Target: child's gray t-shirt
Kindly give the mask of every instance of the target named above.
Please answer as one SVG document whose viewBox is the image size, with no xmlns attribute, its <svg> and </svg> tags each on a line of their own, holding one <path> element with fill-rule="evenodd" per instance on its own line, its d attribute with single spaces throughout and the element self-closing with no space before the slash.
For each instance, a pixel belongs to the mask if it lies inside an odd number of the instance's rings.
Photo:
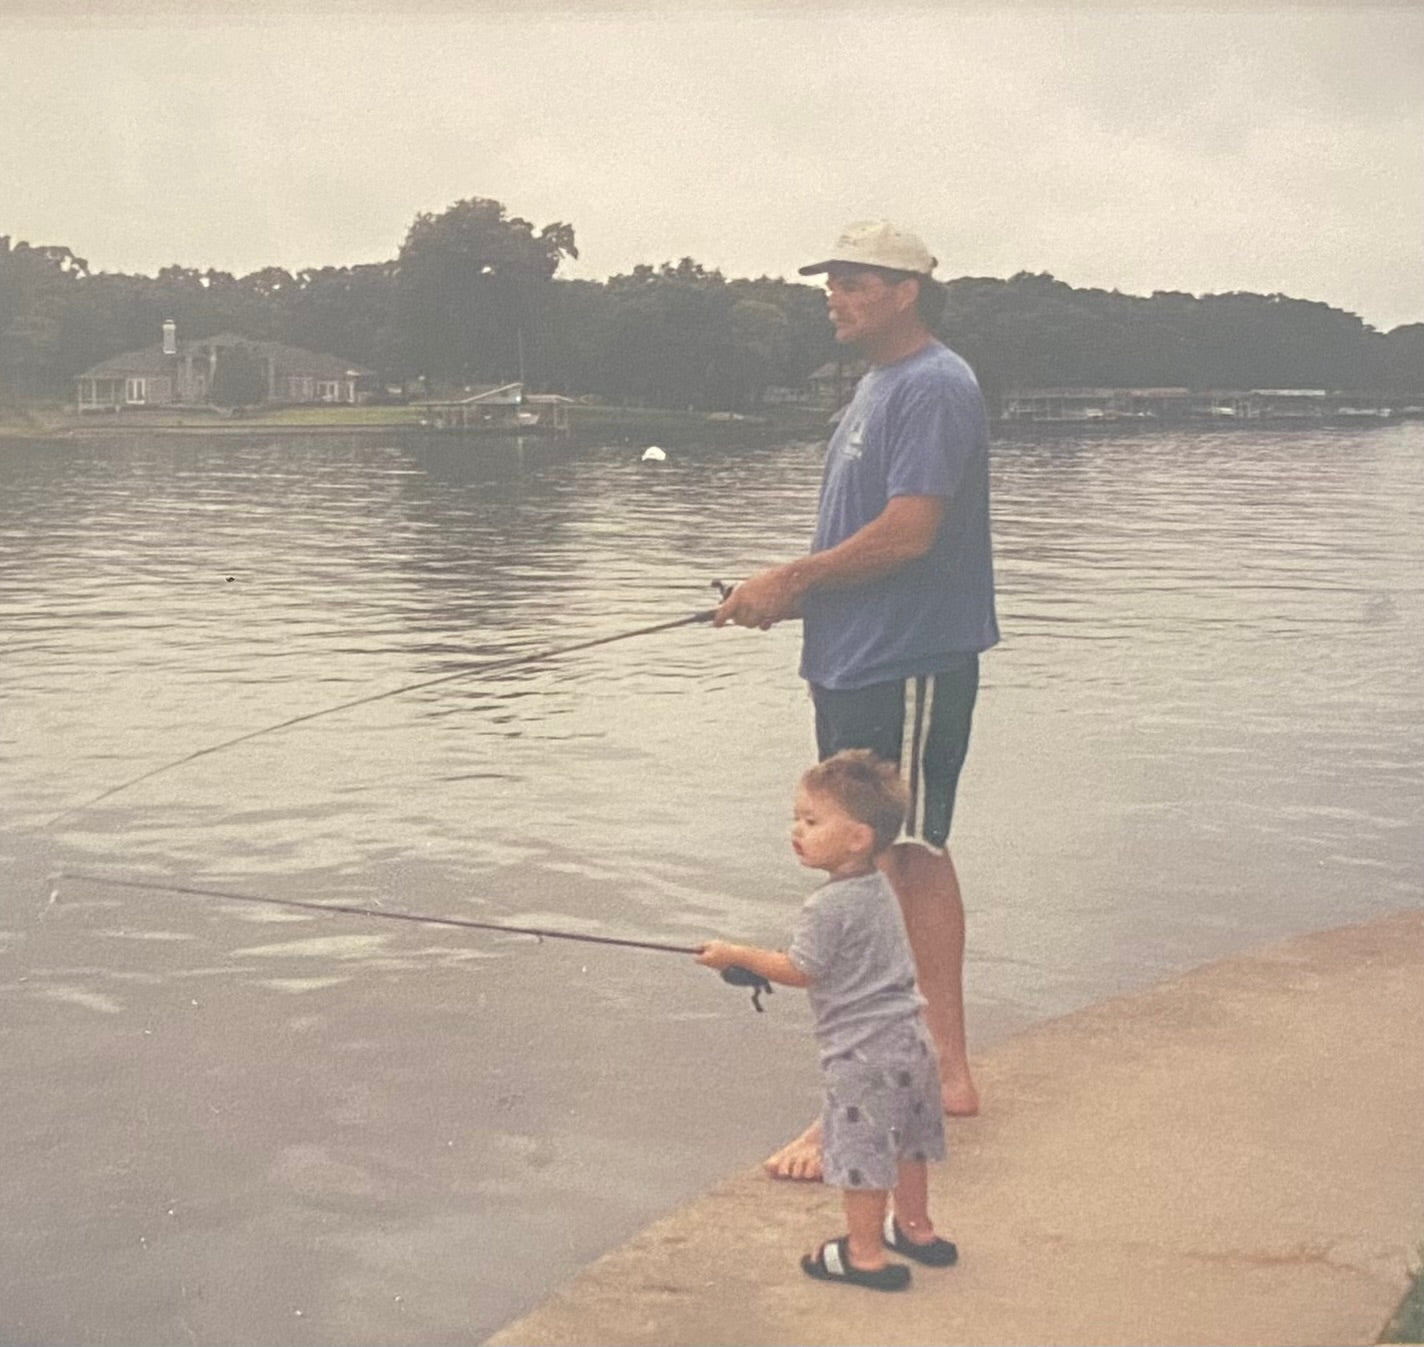
<svg viewBox="0 0 1424 1347">
<path fill-rule="evenodd" d="M 899 905 L 885 877 L 877 870 L 868 875 L 830 881 L 814 893 L 803 906 L 787 954 L 793 964 L 809 979 L 808 989 L 821 1061 L 852 1051 L 886 1029 L 916 1018 L 925 1002 L 915 987 L 915 972 Z"/>
</svg>

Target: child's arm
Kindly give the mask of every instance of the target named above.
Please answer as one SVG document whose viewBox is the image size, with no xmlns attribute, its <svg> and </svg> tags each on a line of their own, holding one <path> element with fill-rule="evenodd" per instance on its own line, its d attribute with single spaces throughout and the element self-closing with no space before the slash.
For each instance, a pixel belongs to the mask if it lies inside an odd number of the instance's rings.
<svg viewBox="0 0 1424 1347">
<path fill-rule="evenodd" d="M 790 959 L 786 953 L 714 940 L 703 945 L 696 957 L 698 964 L 719 970 L 735 965 L 742 967 L 775 983 L 800 988 L 808 987 L 809 979 Z"/>
</svg>

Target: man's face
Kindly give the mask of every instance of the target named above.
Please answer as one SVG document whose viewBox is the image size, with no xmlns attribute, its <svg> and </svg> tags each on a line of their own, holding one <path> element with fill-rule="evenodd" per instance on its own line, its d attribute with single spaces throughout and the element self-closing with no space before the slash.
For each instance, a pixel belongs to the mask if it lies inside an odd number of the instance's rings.
<svg viewBox="0 0 1424 1347">
<path fill-rule="evenodd" d="M 891 282 L 879 272 L 837 263 L 828 270 L 826 278 L 828 313 L 837 341 L 844 344 L 858 343 L 881 336 L 899 323 L 903 313 L 915 304 L 916 291 L 913 282 L 906 280 Z"/>
</svg>

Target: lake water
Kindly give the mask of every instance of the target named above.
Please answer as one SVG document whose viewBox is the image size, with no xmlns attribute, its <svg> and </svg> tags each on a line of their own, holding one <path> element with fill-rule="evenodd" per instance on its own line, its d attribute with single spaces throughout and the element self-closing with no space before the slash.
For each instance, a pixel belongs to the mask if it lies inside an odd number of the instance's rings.
<svg viewBox="0 0 1424 1347">
<path fill-rule="evenodd" d="M 653 466 L 633 447 L 369 437 L 165 437 L 130 434 L 0 447 L 0 1037 L 9 1118 L 1 1125 L 0 1340 L 36 1342 L 476 1342 L 658 1214 L 761 1155 L 811 1116 L 817 1094 L 804 999 L 778 992 L 764 1013 L 683 956 L 289 911 L 48 878 L 60 869 L 687 944 L 715 935 L 778 943 L 809 886 L 786 845 L 790 787 L 813 751 L 793 625 L 762 633 L 691 626 L 389 697 L 202 757 L 49 823 L 53 816 L 151 768 L 264 725 L 460 669 L 630 630 L 707 608 L 712 584 L 803 550 L 814 512 L 820 445 L 685 446 Z M 983 693 L 954 836 L 969 918 L 968 1007 L 972 1052 L 1039 1021 L 1277 939 L 1419 904 L 1424 867 L 1424 424 L 1379 429 L 1002 435 L 994 443 L 994 510 L 1003 644 L 983 660 Z"/>
</svg>

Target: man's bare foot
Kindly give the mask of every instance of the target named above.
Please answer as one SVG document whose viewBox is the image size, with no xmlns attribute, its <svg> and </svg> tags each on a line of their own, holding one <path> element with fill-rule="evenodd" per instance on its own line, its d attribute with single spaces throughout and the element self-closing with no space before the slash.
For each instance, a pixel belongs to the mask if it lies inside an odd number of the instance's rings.
<svg viewBox="0 0 1424 1347">
<path fill-rule="evenodd" d="M 763 1168 L 771 1178 L 812 1182 L 819 1182 L 822 1178 L 820 1125 L 818 1121 L 809 1126 L 802 1134 L 777 1151 L 764 1162 Z"/>
<path fill-rule="evenodd" d="M 941 1095 L 944 1112 L 951 1117 L 972 1117 L 978 1114 L 980 1106 L 977 1090 L 971 1078 L 966 1074 L 958 1078 L 952 1078 L 941 1069 Z"/>
</svg>

